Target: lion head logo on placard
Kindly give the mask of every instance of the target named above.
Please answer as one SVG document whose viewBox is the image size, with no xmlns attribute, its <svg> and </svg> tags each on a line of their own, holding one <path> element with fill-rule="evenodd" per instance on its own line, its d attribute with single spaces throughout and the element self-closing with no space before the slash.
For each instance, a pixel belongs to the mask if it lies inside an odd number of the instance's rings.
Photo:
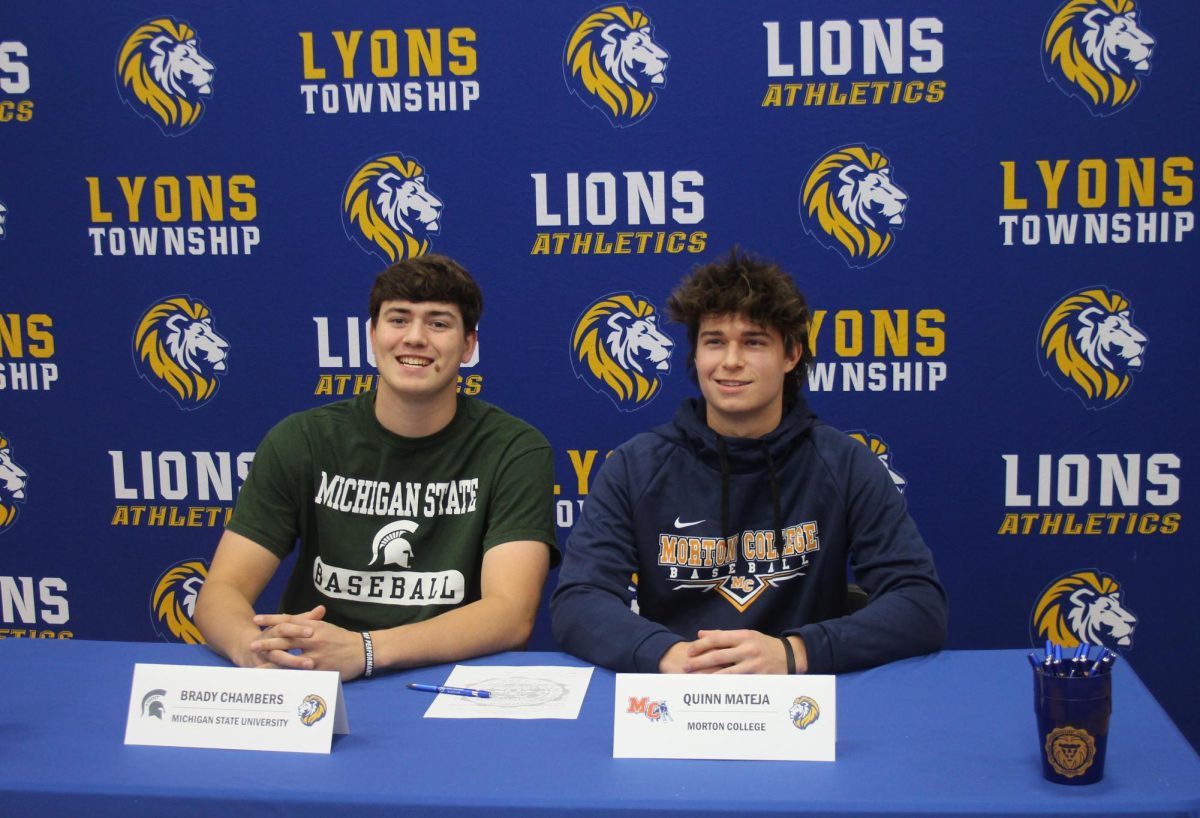
<svg viewBox="0 0 1200 818">
<path fill-rule="evenodd" d="M 647 299 L 629 292 L 608 294 L 594 302 L 581 314 L 572 331 L 572 366 L 574 373 L 594 390 L 609 397 L 621 412 L 642 408 L 660 392 L 663 377 L 669 373 L 674 341 L 658 327 L 658 316 L 653 305 Z"/>
<path fill-rule="evenodd" d="M 1126 649 L 1132 647 L 1137 618 L 1123 603 L 1121 585 L 1115 578 L 1094 569 L 1076 571 L 1059 577 L 1043 590 L 1036 602 L 1031 615 L 1030 634 L 1033 645 L 1042 645 L 1048 640 L 1065 648 L 1072 648 L 1082 644 L 1103 646 L 1112 649 Z"/>
<path fill-rule="evenodd" d="M 1038 360 L 1042 373 L 1062 389 L 1074 393 L 1088 409 L 1105 408 L 1125 395 L 1133 381 L 1133 372 L 1142 370 L 1148 338 L 1132 321 L 1132 306 L 1122 293 L 1100 286 L 1092 286 L 1071 293 L 1052 307 L 1043 322 L 1039 332 Z"/>
<path fill-rule="evenodd" d="M 1096 117 L 1110 115 L 1128 106 L 1141 88 L 1139 76 L 1150 73 L 1152 53 L 1157 41 L 1140 24 L 1136 3 L 1131 0 L 1067 0 L 1050 19 L 1042 41 L 1042 63 L 1047 80 L 1054 83 L 1067 95 L 1078 97 Z"/>
<path fill-rule="evenodd" d="M 205 106 L 204 98 L 212 96 L 213 63 L 199 51 L 199 41 L 196 33 L 188 24 L 169 17 L 147 20 L 137 28 L 122 42 L 116 65 L 117 88 L 121 99 L 140 115 L 153 121 L 166 136 L 178 136 L 195 126 L 203 115 Z"/>
<path fill-rule="evenodd" d="M 812 698 L 808 696 L 800 696 L 795 698 L 788 711 L 789 717 L 796 728 L 803 730 L 815 722 L 820 716 L 820 709 L 818 703 Z"/>
<path fill-rule="evenodd" d="M 890 159 L 878 150 L 862 145 L 849 145 L 827 153 L 814 164 L 804 179 L 800 203 L 800 216 L 804 230 L 823 246 L 838 252 L 850 267 L 861 268 L 879 261 L 893 246 L 895 231 L 903 227 L 909 195 L 895 184 Z"/>
<path fill-rule="evenodd" d="M 199 592 L 207 576 L 207 563 L 202 559 L 181 560 L 168 568 L 156 581 L 151 600 L 151 615 L 156 633 L 162 641 L 190 644 L 206 644 L 205 639 L 194 622 L 194 611 Z"/>
<path fill-rule="evenodd" d="M 666 67 L 669 55 L 654 39 L 651 21 L 644 11 L 623 5 L 611 5 L 596 9 L 581 20 L 568 37 L 564 57 L 564 76 L 568 88 L 586 104 L 601 111 L 615 127 L 626 127 L 642 120 L 650 111 L 657 100 L 656 91 L 664 86 Z"/>
<path fill-rule="evenodd" d="M 389 264 L 426 253 L 430 248 L 429 236 L 440 234 L 443 202 L 428 189 L 425 169 L 419 162 L 399 154 L 384 154 L 369 160 L 353 172 L 347 184 L 342 200 L 343 225 L 348 237 L 355 241 L 364 251 L 374 254 Z"/>
<path fill-rule="evenodd" d="M 187 295 L 178 295 L 156 302 L 139 319 L 134 336 L 134 361 L 139 375 L 157 389 L 170 395 L 181 409 L 192 410 L 204 405 L 215 395 L 219 385 L 219 376 L 226 373 L 229 343 L 214 330 L 212 314 L 204 303 Z"/>
<path fill-rule="evenodd" d="M 327 714 L 327 704 L 321 696 L 314 694 L 308 694 L 303 699 L 297 709 L 298 716 L 302 724 L 306 726 L 312 726 L 321 720 Z"/>
</svg>

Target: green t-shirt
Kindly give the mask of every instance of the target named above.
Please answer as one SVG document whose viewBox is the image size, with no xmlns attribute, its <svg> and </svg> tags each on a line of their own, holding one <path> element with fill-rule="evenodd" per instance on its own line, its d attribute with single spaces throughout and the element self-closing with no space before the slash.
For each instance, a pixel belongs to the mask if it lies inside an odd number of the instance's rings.
<svg viewBox="0 0 1200 818">
<path fill-rule="evenodd" d="M 520 540 L 540 541 L 550 546 L 552 563 L 558 562 L 552 503 L 553 459 L 548 442 L 535 428 L 482 401 L 459 397 L 455 417 L 447 427 L 425 438 L 404 438 L 388 431 L 375 419 L 374 392 L 289 416 L 274 427 L 260 444 L 228 527 L 282 558 L 292 552 L 298 537 L 301 550 L 279 606 L 282 612 L 299 613 L 324 603 L 329 621 L 352 630 L 379 629 L 423 620 L 479 599 L 483 553 L 497 544 Z"/>
</svg>

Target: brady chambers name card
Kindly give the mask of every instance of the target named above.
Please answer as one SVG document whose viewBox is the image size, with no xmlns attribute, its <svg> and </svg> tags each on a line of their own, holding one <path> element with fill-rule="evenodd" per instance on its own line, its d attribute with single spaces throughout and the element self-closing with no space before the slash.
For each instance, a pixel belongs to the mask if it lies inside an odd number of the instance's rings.
<svg viewBox="0 0 1200 818">
<path fill-rule="evenodd" d="M 622 758 L 734 759 L 753 760 L 836 760 L 836 678 L 830 675 L 744 675 L 616 674 L 613 757 Z"/>
<path fill-rule="evenodd" d="M 333 733 L 349 733 L 339 674 L 333 671 L 290 670 L 148 664 L 135 664 L 125 736 L 125 744 L 322 753 L 330 753 Z"/>
</svg>

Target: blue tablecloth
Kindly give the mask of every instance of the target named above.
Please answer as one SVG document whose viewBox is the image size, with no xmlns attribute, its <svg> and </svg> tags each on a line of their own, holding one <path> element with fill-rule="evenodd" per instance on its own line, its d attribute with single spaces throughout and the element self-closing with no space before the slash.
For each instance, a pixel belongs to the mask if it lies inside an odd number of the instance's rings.
<svg viewBox="0 0 1200 818">
<path fill-rule="evenodd" d="M 351 734 L 335 738 L 331 755 L 125 746 L 122 742 L 134 663 L 222 664 L 203 647 L 161 644 L 0 639 L 0 816 L 186 816 L 471 815 L 634 815 L 697 814 L 975 815 L 1200 816 L 1200 760 L 1130 668 L 1118 663 L 1105 780 L 1089 787 L 1056 786 L 1041 779 L 1029 668 L 1022 651 L 950 651 L 839 677 L 837 762 L 660 761 L 611 758 L 613 674 L 597 668 L 578 721 L 454 720 L 421 718 L 432 698 L 404 688 L 407 681 L 444 681 L 450 666 L 397 673 L 344 686 Z M 569 656 L 549 653 L 509 653 L 472 661 L 478 664 L 582 664 Z"/>
</svg>

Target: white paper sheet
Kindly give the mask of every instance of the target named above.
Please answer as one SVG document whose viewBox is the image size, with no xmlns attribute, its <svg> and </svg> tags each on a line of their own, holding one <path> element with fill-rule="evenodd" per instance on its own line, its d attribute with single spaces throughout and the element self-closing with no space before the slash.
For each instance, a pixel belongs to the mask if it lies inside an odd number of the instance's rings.
<svg viewBox="0 0 1200 818">
<path fill-rule="evenodd" d="M 457 665 L 441 686 L 486 690 L 492 694 L 489 699 L 438 693 L 424 715 L 428 718 L 577 719 L 594 667 L 538 666 L 469 666 Z"/>
</svg>

